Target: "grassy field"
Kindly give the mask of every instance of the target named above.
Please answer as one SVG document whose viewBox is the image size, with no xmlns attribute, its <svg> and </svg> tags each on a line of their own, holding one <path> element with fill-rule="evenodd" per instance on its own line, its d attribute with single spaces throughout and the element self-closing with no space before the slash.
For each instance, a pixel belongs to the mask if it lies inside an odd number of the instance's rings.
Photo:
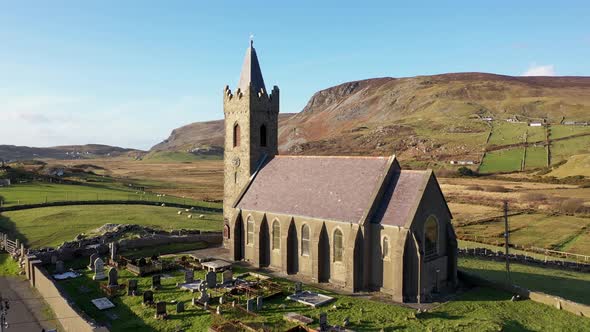
<svg viewBox="0 0 590 332">
<path fill-rule="evenodd" d="M 531 266 L 521 264 L 511 263 L 511 278 L 513 283 L 528 289 L 542 292 L 553 295 L 560 296 L 581 303 L 590 305 L 590 274 Z M 474 258 L 462 257 L 458 260 L 460 269 L 476 274 L 490 280 L 502 282 L 506 281 L 505 266 L 505 262 L 485 260 Z"/>
<path fill-rule="evenodd" d="M 583 136 L 581 137 L 577 137 L 560 141 L 556 141 L 551 143 L 551 162 L 556 163 L 560 161 L 569 159 L 572 155 L 585 154 L 590 153 L 590 136 Z"/>
<path fill-rule="evenodd" d="M 416 315 L 415 310 L 362 297 L 350 297 L 326 291 L 321 292 L 336 298 L 335 304 L 338 309 L 332 309 L 330 305 L 315 309 L 284 299 L 293 283 L 280 279 L 272 279 L 284 289 L 283 294 L 265 301 L 264 309 L 254 316 L 241 313 L 227 304 L 222 307 L 223 318 L 231 320 L 235 319 L 248 324 L 263 324 L 277 331 L 283 331 L 295 325 L 282 320 L 284 313 L 295 312 L 314 318 L 315 322 L 311 325 L 316 327 L 320 312 L 328 312 L 328 319 L 331 324 L 341 324 L 345 317 L 349 317 L 351 324 L 350 328 L 358 331 L 399 330 L 422 331 L 487 331 L 556 330 L 582 331 L 590 328 L 590 320 L 531 301 L 510 302 L 510 294 L 484 288 L 478 288 L 459 295 L 455 300 L 440 306 L 426 313 Z M 206 331 L 209 325 L 221 319 L 214 314 L 210 314 L 198 307 L 193 307 L 190 303 L 193 294 L 177 289 L 174 284 L 182 281 L 182 272 L 170 272 L 171 277 L 162 279 L 162 289 L 155 292 L 155 301 L 167 301 L 168 320 L 158 320 L 154 318 L 155 309 L 142 306 L 140 296 L 133 297 L 123 296 L 114 298 L 116 309 L 111 310 L 118 314 L 118 319 L 112 320 L 103 312 L 98 310 L 90 303 L 91 299 L 104 296 L 98 286 L 98 282 L 92 281 L 90 271 L 84 270 L 81 278 L 59 282 L 80 308 L 98 321 L 110 325 L 112 331 L 174 331 L 181 329 L 188 331 Z M 180 314 L 176 313 L 175 306 L 170 304 L 171 301 L 185 301 L 185 312 Z M 147 290 L 150 284 L 150 277 L 138 278 L 140 291 Z M 125 271 L 120 271 L 120 282 L 126 283 L 129 278 L 136 278 Z M 195 271 L 195 278 L 204 278 L 204 271 Z M 218 296 L 217 290 L 212 290 L 212 296 Z M 243 298 L 238 302 L 244 305 Z M 307 289 L 316 290 L 311 287 L 303 287 Z"/>
<path fill-rule="evenodd" d="M 571 252 L 586 255 L 590 255 L 589 246 L 584 243 L 590 226 L 590 218 L 586 218 L 571 216 L 550 216 L 542 214 L 524 214 L 510 217 L 510 242 L 519 246 L 544 248 Z M 496 243 L 503 243 L 504 224 L 502 220 L 497 220 L 491 222 L 461 226 L 456 229 L 458 236 L 464 236 L 475 239 L 479 242 Z"/>
<path fill-rule="evenodd" d="M 20 267 L 19 267 L 17 262 L 12 259 L 9 254 L 5 253 L 1 253 L 3 254 L 0 254 L 0 276 L 4 277 L 7 276 L 17 276 L 20 271 Z"/>
<path fill-rule="evenodd" d="M 197 206 L 216 207 L 220 207 L 220 204 L 199 201 L 188 198 L 177 197 L 168 195 L 164 196 L 149 192 L 143 192 L 126 188 L 120 184 L 57 184 L 37 182 L 33 183 L 17 184 L 7 187 L 0 188 L 0 198 L 5 206 L 28 204 L 35 204 L 62 201 L 82 201 L 105 200 L 139 200 L 155 202 L 186 204 Z"/>
<path fill-rule="evenodd" d="M 547 152 L 545 147 L 535 147 L 531 146 L 527 147 L 525 164 L 525 170 L 532 169 L 543 168 L 547 166 Z"/>
<path fill-rule="evenodd" d="M 590 154 L 581 154 L 579 155 L 574 155 L 568 158 L 566 163 L 560 166 L 552 171 L 548 175 L 557 177 L 561 178 L 569 176 L 580 175 L 590 177 Z"/>
<path fill-rule="evenodd" d="M 155 162 L 169 162 L 173 163 L 182 162 L 188 162 L 204 160 L 220 160 L 223 158 L 220 156 L 198 156 L 194 154 L 186 152 L 168 151 L 157 151 L 155 152 L 151 152 L 145 156 L 144 155 L 143 161 L 148 163 Z"/>
<path fill-rule="evenodd" d="M 493 124 L 492 134 L 488 143 L 490 145 L 494 145 L 498 146 L 522 143 L 524 143 L 525 134 L 528 142 L 536 142 L 545 140 L 545 129 L 542 127 L 530 127 L 524 123 L 511 123 L 503 121 L 495 121 Z"/>
<path fill-rule="evenodd" d="M 590 126 L 580 126 L 560 125 L 550 125 L 550 139 L 554 139 L 566 137 L 578 134 L 590 133 Z"/>
<path fill-rule="evenodd" d="M 58 245 L 65 241 L 71 241 L 77 234 L 89 232 L 107 223 L 124 224 L 138 224 L 165 230 L 182 229 L 221 230 L 222 226 L 222 216 L 218 214 L 195 212 L 193 219 L 187 219 L 187 213 L 180 215 L 176 214 L 179 209 L 166 207 L 154 206 L 122 205 L 87 205 L 81 206 L 48 207 L 16 211 L 5 212 L 0 215 L 0 229 L 5 232 L 17 237 L 28 246 L 34 248 Z M 201 214 L 205 215 L 204 220 L 197 217 Z"/>
<path fill-rule="evenodd" d="M 501 150 L 487 152 L 480 166 L 479 171 L 483 173 L 505 172 L 518 171 L 521 169 L 521 163 L 523 156 L 523 148 L 515 148 L 511 149 Z"/>
</svg>

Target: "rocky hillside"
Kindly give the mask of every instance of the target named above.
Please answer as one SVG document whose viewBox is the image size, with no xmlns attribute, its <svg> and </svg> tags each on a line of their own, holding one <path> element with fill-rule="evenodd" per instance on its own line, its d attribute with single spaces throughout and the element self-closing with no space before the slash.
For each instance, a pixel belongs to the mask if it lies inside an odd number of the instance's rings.
<svg viewBox="0 0 590 332">
<path fill-rule="evenodd" d="M 456 159 L 480 160 L 493 127 L 500 128 L 509 118 L 522 123 L 541 122 L 556 124 L 572 121 L 590 121 L 590 77 L 515 77 L 481 73 L 457 73 L 406 78 L 378 78 L 346 83 L 320 91 L 313 95 L 304 109 L 294 116 L 286 115 L 281 118 L 279 137 L 281 153 L 320 155 L 334 154 L 343 155 L 367 154 L 376 155 L 388 155 L 395 153 L 406 160 L 429 162 Z M 153 149 L 180 149 L 185 150 L 203 147 L 221 147 L 223 143 L 223 131 L 222 120 L 193 124 L 174 130 L 170 138 Z"/>
<path fill-rule="evenodd" d="M 0 145 L 0 159 L 7 161 L 14 160 L 45 159 L 85 159 L 101 157 L 134 156 L 143 153 L 142 151 L 105 145 L 92 144 L 82 145 L 61 146 L 42 148 L 8 145 Z"/>
</svg>

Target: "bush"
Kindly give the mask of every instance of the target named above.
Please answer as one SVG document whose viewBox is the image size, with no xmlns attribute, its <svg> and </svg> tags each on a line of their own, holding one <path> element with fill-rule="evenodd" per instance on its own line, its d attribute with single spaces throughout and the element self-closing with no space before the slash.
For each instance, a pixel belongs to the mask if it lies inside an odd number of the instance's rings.
<svg viewBox="0 0 590 332">
<path fill-rule="evenodd" d="M 498 192 L 502 193 L 509 192 L 509 189 L 499 185 L 492 185 L 484 187 L 486 188 L 483 189 L 488 192 Z"/>
<path fill-rule="evenodd" d="M 470 185 L 472 186 L 468 186 L 464 189 L 468 190 L 477 191 L 482 191 L 484 190 L 483 187 L 482 187 L 478 185 Z"/>
<path fill-rule="evenodd" d="M 464 166 L 461 166 L 457 171 L 459 175 L 464 176 L 477 176 L 477 172 L 476 172 L 469 168 Z"/>
<path fill-rule="evenodd" d="M 560 206 L 560 210 L 562 213 L 571 214 L 586 212 L 589 208 L 588 208 L 584 206 L 584 202 L 582 199 L 576 198 L 570 198 L 561 202 Z"/>
<path fill-rule="evenodd" d="M 540 193 L 524 193 L 520 195 L 520 196 L 522 200 L 531 202 L 540 201 L 544 201 L 546 198 L 546 196 Z"/>
</svg>

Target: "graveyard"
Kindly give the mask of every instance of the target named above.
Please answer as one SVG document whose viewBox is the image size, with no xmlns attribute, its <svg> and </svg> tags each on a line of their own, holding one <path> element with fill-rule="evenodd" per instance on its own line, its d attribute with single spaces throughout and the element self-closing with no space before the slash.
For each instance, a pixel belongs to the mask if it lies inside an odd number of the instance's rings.
<svg viewBox="0 0 590 332">
<path fill-rule="evenodd" d="M 579 331 L 590 328 L 590 320 L 528 300 L 511 301 L 512 294 L 486 288 L 464 288 L 449 302 L 433 305 L 423 311 L 393 303 L 375 294 L 351 296 L 250 270 L 238 264 L 217 273 L 204 262 L 181 255 L 170 255 L 147 257 L 131 260 L 136 264 L 143 266 L 158 264 L 167 268 L 151 273 L 142 274 L 125 266 L 125 260 L 119 256 L 114 264 L 110 257 L 92 256 L 46 266 L 50 273 L 69 272 L 80 276 L 56 281 L 78 308 L 92 319 L 112 331 L 206 331 L 210 325 L 214 331 L 244 331 L 248 330 L 285 331 L 307 325 L 303 328 L 318 329 L 321 323 L 332 327 L 334 331 L 371 331 L 400 329 L 409 330 L 466 330 L 495 331 L 506 328 L 539 330 L 543 329 Z M 314 297 L 319 298 L 317 305 L 313 305 Z"/>
</svg>

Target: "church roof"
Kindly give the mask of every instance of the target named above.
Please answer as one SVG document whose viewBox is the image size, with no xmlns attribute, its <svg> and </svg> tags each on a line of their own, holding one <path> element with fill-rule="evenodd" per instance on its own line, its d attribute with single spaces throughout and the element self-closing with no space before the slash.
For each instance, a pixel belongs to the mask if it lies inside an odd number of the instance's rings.
<svg viewBox="0 0 590 332">
<path fill-rule="evenodd" d="M 239 82 L 238 87 L 242 92 L 246 91 L 249 85 L 250 85 L 253 90 L 257 92 L 261 89 L 266 90 L 258 59 L 256 52 L 251 41 L 250 47 L 246 51 Z"/>
<path fill-rule="evenodd" d="M 297 216 L 303 216 L 321 219 L 358 223 L 363 217 L 366 211 L 372 204 L 373 194 L 380 185 L 385 172 L 387 172 L 389 157 L 338 157 L 276 156 L 260 169 L 236 207 L 245 210 L 262 211 Z"/>
</svg>

